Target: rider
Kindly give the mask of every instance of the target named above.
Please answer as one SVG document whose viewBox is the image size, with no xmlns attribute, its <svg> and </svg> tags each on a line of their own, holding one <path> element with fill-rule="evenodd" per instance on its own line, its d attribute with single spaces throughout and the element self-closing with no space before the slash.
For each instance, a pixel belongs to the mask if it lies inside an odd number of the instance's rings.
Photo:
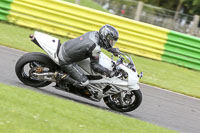
<svg viewBox="0 0 200 133">
<path fill-rule="evenodd" d="M 100 28 L 99 32 L 97 31 L 88 32 L 79 37 L 76 38 L 68 41 L 61 45 L 60 50 L 58 56 L 60 65 L 62 70 L 68 74 L 57 73 L 56 75 L 55 75 L 58 81 L 63 81 L 63 80 L 68 82 L 79 88 L 85 86 L 89 84 L 89 81 L 86 75 L 83 74 L 79 69 L 76 63 L 77 62 L 85 59 L 89 57 L 90 59 L 91 68 L 96 72 L 111 78 L 112 77 L 114 76 L 114 72 L 111 71 L 104 67 L 99 64 L 99 57 L 101 50 L 101 48 L 103 48 L 117 56 L 119 52 L 119 48 L 113 48 L 114 45 L 118 39 L 118 31 L 112 26 L 107 24 Z"/>
</svg>

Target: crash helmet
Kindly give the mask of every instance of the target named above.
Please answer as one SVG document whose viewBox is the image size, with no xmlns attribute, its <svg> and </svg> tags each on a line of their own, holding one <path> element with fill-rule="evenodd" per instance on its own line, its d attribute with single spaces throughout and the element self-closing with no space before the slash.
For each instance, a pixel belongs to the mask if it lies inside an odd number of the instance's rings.
<svg viewBox="0 0 200 133">
<path fill-rule="evenodd" d="M 106 49 L 112 48 L 114 46 L 118 39 L 119 33 L 118 35 L 118 31 L 112 26 L 107 24 L 103 26 L 102 26 L 99 31 L 99 35 L 100 39 L 102 42 L 102 47 Z"/>
</svg>

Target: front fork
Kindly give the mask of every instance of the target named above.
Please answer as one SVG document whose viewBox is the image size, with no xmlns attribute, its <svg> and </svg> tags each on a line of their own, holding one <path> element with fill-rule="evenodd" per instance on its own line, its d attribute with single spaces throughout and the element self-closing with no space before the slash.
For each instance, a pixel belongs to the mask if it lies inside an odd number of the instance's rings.
<svg viewBox="0 0 200 133">
<path fill-rule="evenodd" d="M 122 91 L 116 95 L 118 95 L 118 98 L 116 97 L 110 99 L 114 99 L 113 100 L 116 104 L 117 102 L 119 106 L 123 106 L 123 107 L 128 105 L 132 103 L 132 98 L 134 94 L 133 91 L 135 90 L 130 90 L 126 91 Z M 114 96 L 109 96 L 111 97 L 115 96 L 113 95 Z"/>
</svg>

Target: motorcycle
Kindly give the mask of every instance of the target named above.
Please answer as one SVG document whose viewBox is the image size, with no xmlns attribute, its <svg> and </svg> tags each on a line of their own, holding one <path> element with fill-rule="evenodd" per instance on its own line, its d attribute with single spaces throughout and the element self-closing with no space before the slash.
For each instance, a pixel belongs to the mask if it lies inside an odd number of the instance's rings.
<svg viewBox="0 0 200 133">
<path fill-rule="evenodd" d="M 142 76 L 142 71 L 139 75 L 137 72 L 133 61 L 131 57 L 121 51 L 116 62 L 113 58 L 113 54 L 110 59 L 108 56 L 101 52 L 99 62 L 100 64 L 110 70 L 115 72 L 115 76 L 111 78 L 104 76 L 93 71 L 90 66 L 90 58 L 81 61 L 77 63 L 81 71 L 88 77 L 89 81 L 89 85 L 88 85 L 82 89 L 78 88 L 67 82 L 57 82 L 55 77 L 55 73 L 63 73 L 59 65 L 58 55 L 59 49 L 61 45 L 60 40 L 56 38 L 46 34 L 36 31 L 35 31 L 34 35 L 30 35 L 31 41 L 33 42 L 46 52 L 47 54 L 42 53 L 38 52 L 33 52 L 24 54 L 17 62 L 15 68 L 16 74 L 20 81 L 29 86 L 36 87 L 42 87 L 47 86 L 53 82 L 55 82 L 59 85 L 61 83 L 64 88 L 55 87 L 56 89 L 60 89 L 67 92 L 75 94 L 94 101 L 99 102 L 103 99 L 104 103 L 110 108 L 117 111 L 122 112 L 127 112 L 132 111 L 139 107 L 142 101 L 142 94 L 140 88 L 138 84 L 139 80 Z"/>
</svg>

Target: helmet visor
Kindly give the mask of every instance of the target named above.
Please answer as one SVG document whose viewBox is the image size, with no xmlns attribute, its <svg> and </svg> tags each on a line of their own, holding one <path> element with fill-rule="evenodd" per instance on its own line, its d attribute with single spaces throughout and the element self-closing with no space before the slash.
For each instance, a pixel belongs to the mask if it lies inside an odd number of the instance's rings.
<svg viewBox="0 0 200 133">
<path fill-rule="evenodd" d="M 117 41 L 115 40 L 109 40 L 109 44 L 113 47 Z"/>
<path fill-rule="evenodd" d="M 119 38 L 114 38 L 113 36 L 109 35 L 107 36 L 107 40 L 111 46 L 114 46 L 118 39 Z"/>
</svg>

